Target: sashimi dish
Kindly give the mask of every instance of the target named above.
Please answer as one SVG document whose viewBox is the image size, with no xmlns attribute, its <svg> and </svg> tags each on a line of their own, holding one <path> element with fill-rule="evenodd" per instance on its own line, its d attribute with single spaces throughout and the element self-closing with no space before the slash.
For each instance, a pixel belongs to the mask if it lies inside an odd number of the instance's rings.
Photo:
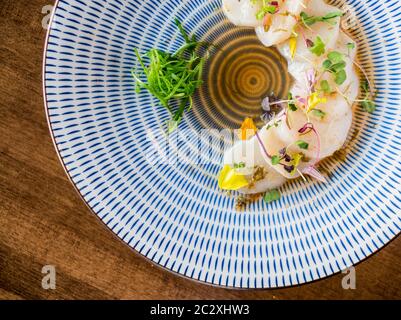
<svg viewBox="0 0 401 320">
<path fill-rule="evenodd" d="M 323 0 L 222 0 L 222 9 L 229 21 L 237 27 L 254 29 L 261 46 L 275 46 L 288 63 L 288 70 L 293 80 L 288 96 L 279 98 L 274 96 L 260 97 L 263 112 L 261 117 L 265 124 L 262 128 L 257 128 L 252 118 L 245 118 L 239 132 L 239 141 L 225 151 L 221 170 L 218 176 L 218 185 L 221 190 L 237 192 L 241 195 L 237 203 L 240 208 L 257 195 L 263 195 L 267 203 L 281 198 L 277 189 L 289 180 L 310 177 L 323 183 L 327 181 L 319 171 L 318 166 L 320 162 L 344 147 L 353 124 L 353 106 L 359 104 L 367 113 L 375 112 L 374 87 L 366 73 L 357 61 L 358 42 L 343 30 L 341 22 L 344 14 L 339 8 L 328 4 Z M 173 54 L 154 48 L 142 57 L 136 49 L 140 71 L 135 67 L 132 72 L 138 91 L 145 88 L 169 111 L 170 119 L 167 123 L 168 135 L 176 130 L 184 116 L 193 106 L 192 95 L 203 85 L 202 72 L 214 43 L 198 41 L 195 35 L 190 36 L 176 18 L 175 23 L 184 41 L 183 45 Z M 200 55 L 200 48 L 207 52 L 204 56 Z"/>
<path fill-rule="evenodd" d="M 288 63 L 288 70 L 294 80 L 287 99 L 277 101 L 276 97 L 266 97 L 262 103 L 266 125 L 260 129 L 256 128 L 252 119 L 245 119 L 240 131 L 240 140 L 224 153 L 223 168 L 218 177 L 219 187 L 224 190 L 235 191 L 245 195 L 265 194 L 265 201 L 270 202 L 279 198 L 278 188 L 291 179 L 304 178 L 309 176 L 322 182 L 326 181 L 317 166 L 321 160 L 329 157 L 344 146 L 352 125 L 354 104 L 359 101 L 367 112 L 373 112 L 372 86 L 367 77 L 361 84 L 359 74 L 363 72 L 357 62 L 357 43 L 341 27 L 341 18 L 344 14 L 339 9 L 320 0 L 284 0 L 280 1 L 250 0 L 223 0 L 223 10 L 230 21 L 237 26 L 255 28 L 256 35 L 264 46 L 276 46 Z M 362 86 L 364 99 L 357 100 Z"/>
</svg>

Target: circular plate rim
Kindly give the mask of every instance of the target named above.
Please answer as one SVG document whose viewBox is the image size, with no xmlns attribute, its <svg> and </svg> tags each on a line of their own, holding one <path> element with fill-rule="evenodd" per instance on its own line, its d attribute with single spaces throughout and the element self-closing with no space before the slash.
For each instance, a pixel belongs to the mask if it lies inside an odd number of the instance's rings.
<svg viewBox="0 0 401 320">
<path fill-rule="evenodd" d="M 192 281 L 192 282 L 217 288 L 242 291 L 252 291 L 275 290 L 295 288 L 312 284 L 334 277 L 341 273 L 341 270 L 331 274 L 320 277 L 311 281 L 289 285 L 273 287 L 255 288 L 240 287 L 221 285 L 190 277 L 184 274 L 179 273 L 159 264 L 136 250 L 121 239 L 96 213 L 87 202 L 78 188 L 72 179 L 59 150 L 55 139 L 53 129 L 50 120 L 47 96 L 45 71 L 46 73 L 46 58 L 49 42 L 49 38 L 51 33 L 55 15 L 55 13 L 61 0 L 55 0 L 48 25 L 44 44 L 42 66 L 42 89 L 46 119 L 52 142 L 61 165 L 63 168 L 70 182 L 79 196 L 80 198 L 89 210 L 113 236 L 117 240 L 127 247 L 138 257 L 142 258 L 149 263 L 159 269 L 167 272 L 178 277 Z M 384 244 L 384 245 L 375 251 L 374 251 L 356 263 L 354 266 L 358 266 L 367 260 L 376 255 L 381 251 L 386 248 L 397 239 L 401 236 L 401 231 Z"/>
</svg>

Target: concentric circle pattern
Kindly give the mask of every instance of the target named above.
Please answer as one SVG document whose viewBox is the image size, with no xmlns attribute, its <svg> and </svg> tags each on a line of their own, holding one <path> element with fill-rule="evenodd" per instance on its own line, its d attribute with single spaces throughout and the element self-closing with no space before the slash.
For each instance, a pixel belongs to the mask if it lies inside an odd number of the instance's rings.
<svg viewBox="0 0 401 320">
<path fill-rule="evenodd" d="M 235 210 L 235 200 L 219 191 L 215 178 L 219 170 L 219 155 L 203 165 L 149 161 L 154 155 L 150 152 L 161 143 L 162 134 L 147 135 L 148 130 L 163 132 L 169 115 L 146 91 L 136 94 L 130 71 L 136 63 L 134 48 L 144 52 L 153 47 L 172 52 L 183 43 L 173 22 L 174 16 L 201 39 L 217 41 L 221 47 L 211 58 L 204 71 L 205 86 L 197 93 L 193 110 L 186 115 L 181 127 L 196 131 L 205 128 L 234 128 L 244 116 L 257 117 L 261 96 L 272 91 L 281 96 L 285 95 L 289 82 L 283 63 L 275 50 L 261 47 L 250 30 L 235 28 L 226 21 L 218 0 L 167 0 L 163 1 L 117 0 L 101 1 L 59 0 L 49 34 L 44 70 L 46 108 L 53 137 L 66 171 L 85 201 L 113 232 L 130 246 L 154 262 L 188 277 L 212 284 L 242 288 L 269 288 L 301 284 L 333 274 L 360 261 L 382 247 L 401 231 L 401 45 L 401 9 L 399 0 L 333 1 L 351 12 L 344 25 L 360 43 L 359 61 L 375 83 L 378 93 L 376 99 L 377 111 L 369 116 L 356 107 L 353 130 L 346 150 L 322 164 L 330 183 L 294 181 L 283 187 L 281 200 L 269 205 L 258 200 L 241 213 Z M 180 150 L 189 159 L 194 157 L 194 137 L 190 136 Z"/>
<path fill-rule="evenodd" d="M 235 129 L 239 127 L 245 117 L 250 117 L 258 121 L 257 125 L 262 125 L 260 118 L 262 113 L 261 102 L 265 96 L 272 95 L 284 99 L 288 93 L 291 80 L 287 70 L 287 62 L 275 48 L 265 48 L 257 38 L 253 29 L 239 28 L 232 25 L 226 20 L 222 20 L 213 27 L 210 32 L 204 35 L 204 40 L 215 45 L 217 49 L 208 61 L 203 76 L 205 85 L 199 91 L 196 101 L 195 113 L 199 114 L 197 110 L 203 111 L 198 119 L 209 128 L 228 128 Z"/>
</svg>

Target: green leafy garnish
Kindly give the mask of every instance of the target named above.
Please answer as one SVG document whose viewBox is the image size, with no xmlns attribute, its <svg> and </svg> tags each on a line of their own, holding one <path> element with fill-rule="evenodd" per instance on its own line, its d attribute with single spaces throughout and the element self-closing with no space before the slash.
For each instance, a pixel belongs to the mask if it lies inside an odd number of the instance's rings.
<svg viewBox="0 0 401 320">
<path fill-rule="evenodd" d="M 324 54 L 325 52 L 325 44 L 322 39 L 318 36 L 314 42 L 312 47 L 308 49 L 317 56 L 320 56 Z"/>
<path fill-rule="evenodd" d="M 337 85 L 341 85 L 346 81 L 347 77 L 346 70 L 345 72 L 346 63 L 344 60 L 344 56 L 341 52 L 333 51 L 328 54 L 328 59 L 324 61 L 322 66 L 324 70 L 333 74 L 334 80 Z"/>
<path fill-rule="evenodd" d="M 346 44 L 348 51 L 348 56 L 350 56 L 351 50 L 355 49 L 356 48 L 356 44 L 353 42 L 349 42 L 351 43 L 347 43 L 347 46 Z"/>
<path fill-rule="evenodd" d="M 266 129 L 267 130 L 271 129 L 271 128 L 275 127 L 277 128 L 282 121 L 283 120 L 280 120 L 276 121 L 272 124 L 267 126 Z"/>
<path fill-rule="evenodd" d="M 274 155 L 273 157 L 272 155 L 271 162 L 272 160 L 272 165 L 278 165 L 280 162 L 280 157 L 278 155 Z"/>
<path fill-rule="evenodd" d="M 330 69 L 332 65 L 332 62 L 329 60 L 325 60 L 322 65 L 324 70 L 326 71 Z"/>
<path fill-rule="evenodd" d="M 362 82 L 361 86 L 363 91 L 365 95 L 364 99 L 361 103 L 363 110 L 369 113 L 373 113 L 376 109 L 376 107 L 375 103 L 371 100 L 372 96 L 371 90 L 370 89 L 369 82 L 366 80 Z"/>
<path fill-rule="evenodd" d="M 327 114 L 323 111 L 319 109 L 316 109 L 312 110 L 312 115 L 322 120 L 326 115 Z"/>
<path fill-rule="evenodd" d="M 276 189 L 275 189 L 267 192 L 264 197 L 264 201 L 267 203 L 270 203 L 278 200 L 282 197 L 281 196 L 280 192 Z"/>
<path fill-rule="evenodd" d="M 361 103 L 364 110 L 365 111 L 369 113 L 373 113 L 376 109 L 376 107 L 373 101 L 369 100 L 365 100 Z"/>
<path fill-rule="evenodd" d="M 307 150 L 309 148 L 309 144 L 306 142 L 302 140 L 298 140 L 295 144 L 300 148 L 304 150 Z"/>
<path fill-rule="evenodd" d="M 139 74 L 136 69 L 132 70 L 132 74 L 136 82 L 137 92 L 142 89 L 146 89 L 161 102 L 161 103 L 170 113 L 172 118 L 167 122 L 168 132 L 170 133 L 175 130 L 182 119 L 185 111 L 191 109 L 192 105 L 192 96 L 195 92 L 203 83 L 201 77 L 205 59 L 197 55 L 197 50 L 202 46 L 207 47 L 210 45 L 200 42 L 198 42 L 195 35 L 191 37 L 187 34 L 179 21 L 175 18 L 175 22 L 186 43 L 173 54 L 168 53 L 157 49 L 152 49 L 145 55 L 149 61 L 148 66 L 145 66 L 144 57 L 141 56 L 136 48 L 135 52 L 142 70 Z M 146 76 L 147 82 L 141 81 L 141 75 Z M 173 110 L 173 103 L 178 105 Z"/>
<path fill-rule="evenodd" d="M 345 68 L 346 67 L 346 63 L 345 61 L 341 61 L 341 62 L 334 64 L 331 66 L 331 70 L 335 73 L 339 72 Z"/>
<path fill-rule="evenodd" d="M 337 85 L 341 85 L 346 81 L 347 77 L 346 71 L 343 69 L 335 73 L 335 81 Z"/>
<path fill-rule="evenodd" d="M 328 58 L 332 63 L 333 64 L 339 63 L 343 61 L 344 57 L 345 56 L 341 53 L 337 51 L 333 51 L 328 54 Z"/>
<path fill-rule="evenodd" d="M 364 80 L 363 82 L 362 80 L 361 87 L 364 93 L 370 92 L 370 88 L 369 83 L 367 80 Z"/>
<path fill-rule="evenodd" d="M 302 23 L 306 26 L 310 26 L 318 22 L 326 22 L 332 24 L 336 24 L 332 20 L 339 17 L 343 16 L 343 12 L 333 12 L 329 13 L 324 16 L 310 16 L 306 13 L 302 11 L 300 15 Z"/>
<path fill-rule="evenodd" d="M 261 9 L 257 12 L 256 17 L 258 20 L 262 20 L 265 16 L 267 14 L 272 14 L 276 13 L 277 7 L 273 5 L 267 4 L 266 5 L 261 8 L 263 9 Z"/>
<path fill-rule="evenodd" d="M 292 111 L 297 111 L 298 108 L 297 107 L 293 101 L 293 97 L 292 93 L 289 93 L 288 96 L 288 108 Z"/>
<path fill-rule="evenodd" d="M 331 88 L 328 81 L 326 80 L 322 80 L 320 83 L 320 87 L 323 92 L 327 94 L 330 93 L 331 93 Z"/>
</svg>

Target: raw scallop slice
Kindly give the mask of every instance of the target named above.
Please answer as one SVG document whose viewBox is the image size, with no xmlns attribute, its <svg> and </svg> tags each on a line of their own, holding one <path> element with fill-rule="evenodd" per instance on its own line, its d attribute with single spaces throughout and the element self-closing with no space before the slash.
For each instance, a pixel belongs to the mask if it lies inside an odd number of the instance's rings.
<svg viewBox="0 0 401 320">
<path fill-rule="evenodd" d="M 257 26 L 255 30 L 258 37 L 263 44 L 268 47 L 279 44 L 289 39 L 291 36 L 294 28 L 298 22 L 299 16 L 302 11 L 305 10 L 308 4 L 309 0 L 288 0 L 279 2 L 279 8 L 278 12 L 270 16 L 271 23 L 267 31 L 264 25 Z"/>
<path fill-rule="evenodd" d="M 224 155 L 224 164 L 234 167 L 234 164 L 244 163 L 245 167 L 237 170 L 246 176 L 249 181 L 252 177 L 255 166 L 264 167 L 266 175 L 264 179 L 256 182 L 250 187 L 242 188 L 239 192 L 246 194 L 256 194 L 264 192 L 267 190 L 276 188 L 282 185 L 286 182 L 286 178 L 277 172 L 266 162 L 264 158 L 256 136 L 249 140 L 237 142 L 234 146 L 226 151 Z"/>
<path fill-rule="evenodd" d="M 352 111 L 347 102 L 340 94 L 333 94 L 327 98 L 327 103 L 317 104 L 316 109 L 323 111 L 325 114 L 323 120 L 313 115 L 313 112 L 309 113 L 309 120 L 313 125 L 318 134 L 320 141 L 320 147 L 316 135 L 313 131 L 305 135 L 300 134 L 299 131 L 308 121 L 308 116 L 300 109 L 294 112 L 289 110 L 289 118 L 287 122 L 292 127 L 290 128 L 286 125 L 282 125 L 277 128 L 277 133 L 280 139 L 288 145 L 292 144 L 299 140 L 306 141 L 309 145 L 308 150 L 297 150 L 303 153 L 308 158 L 314 161 L 322 159 L 332 155 L 336 151 L 340 149 L 344 144 L 348 135 L 352 122 Z"/>
<path fill-rule="evenodd" d="M 234 24 L 238 26 L 249 27 L 256 27 L 262 25 L 263 21 L 256 18 L 256 14 L 262 9 L 263 1 L 243 0 L 223 0 L 223 10 L 229 20 Z"/>
</svg>

